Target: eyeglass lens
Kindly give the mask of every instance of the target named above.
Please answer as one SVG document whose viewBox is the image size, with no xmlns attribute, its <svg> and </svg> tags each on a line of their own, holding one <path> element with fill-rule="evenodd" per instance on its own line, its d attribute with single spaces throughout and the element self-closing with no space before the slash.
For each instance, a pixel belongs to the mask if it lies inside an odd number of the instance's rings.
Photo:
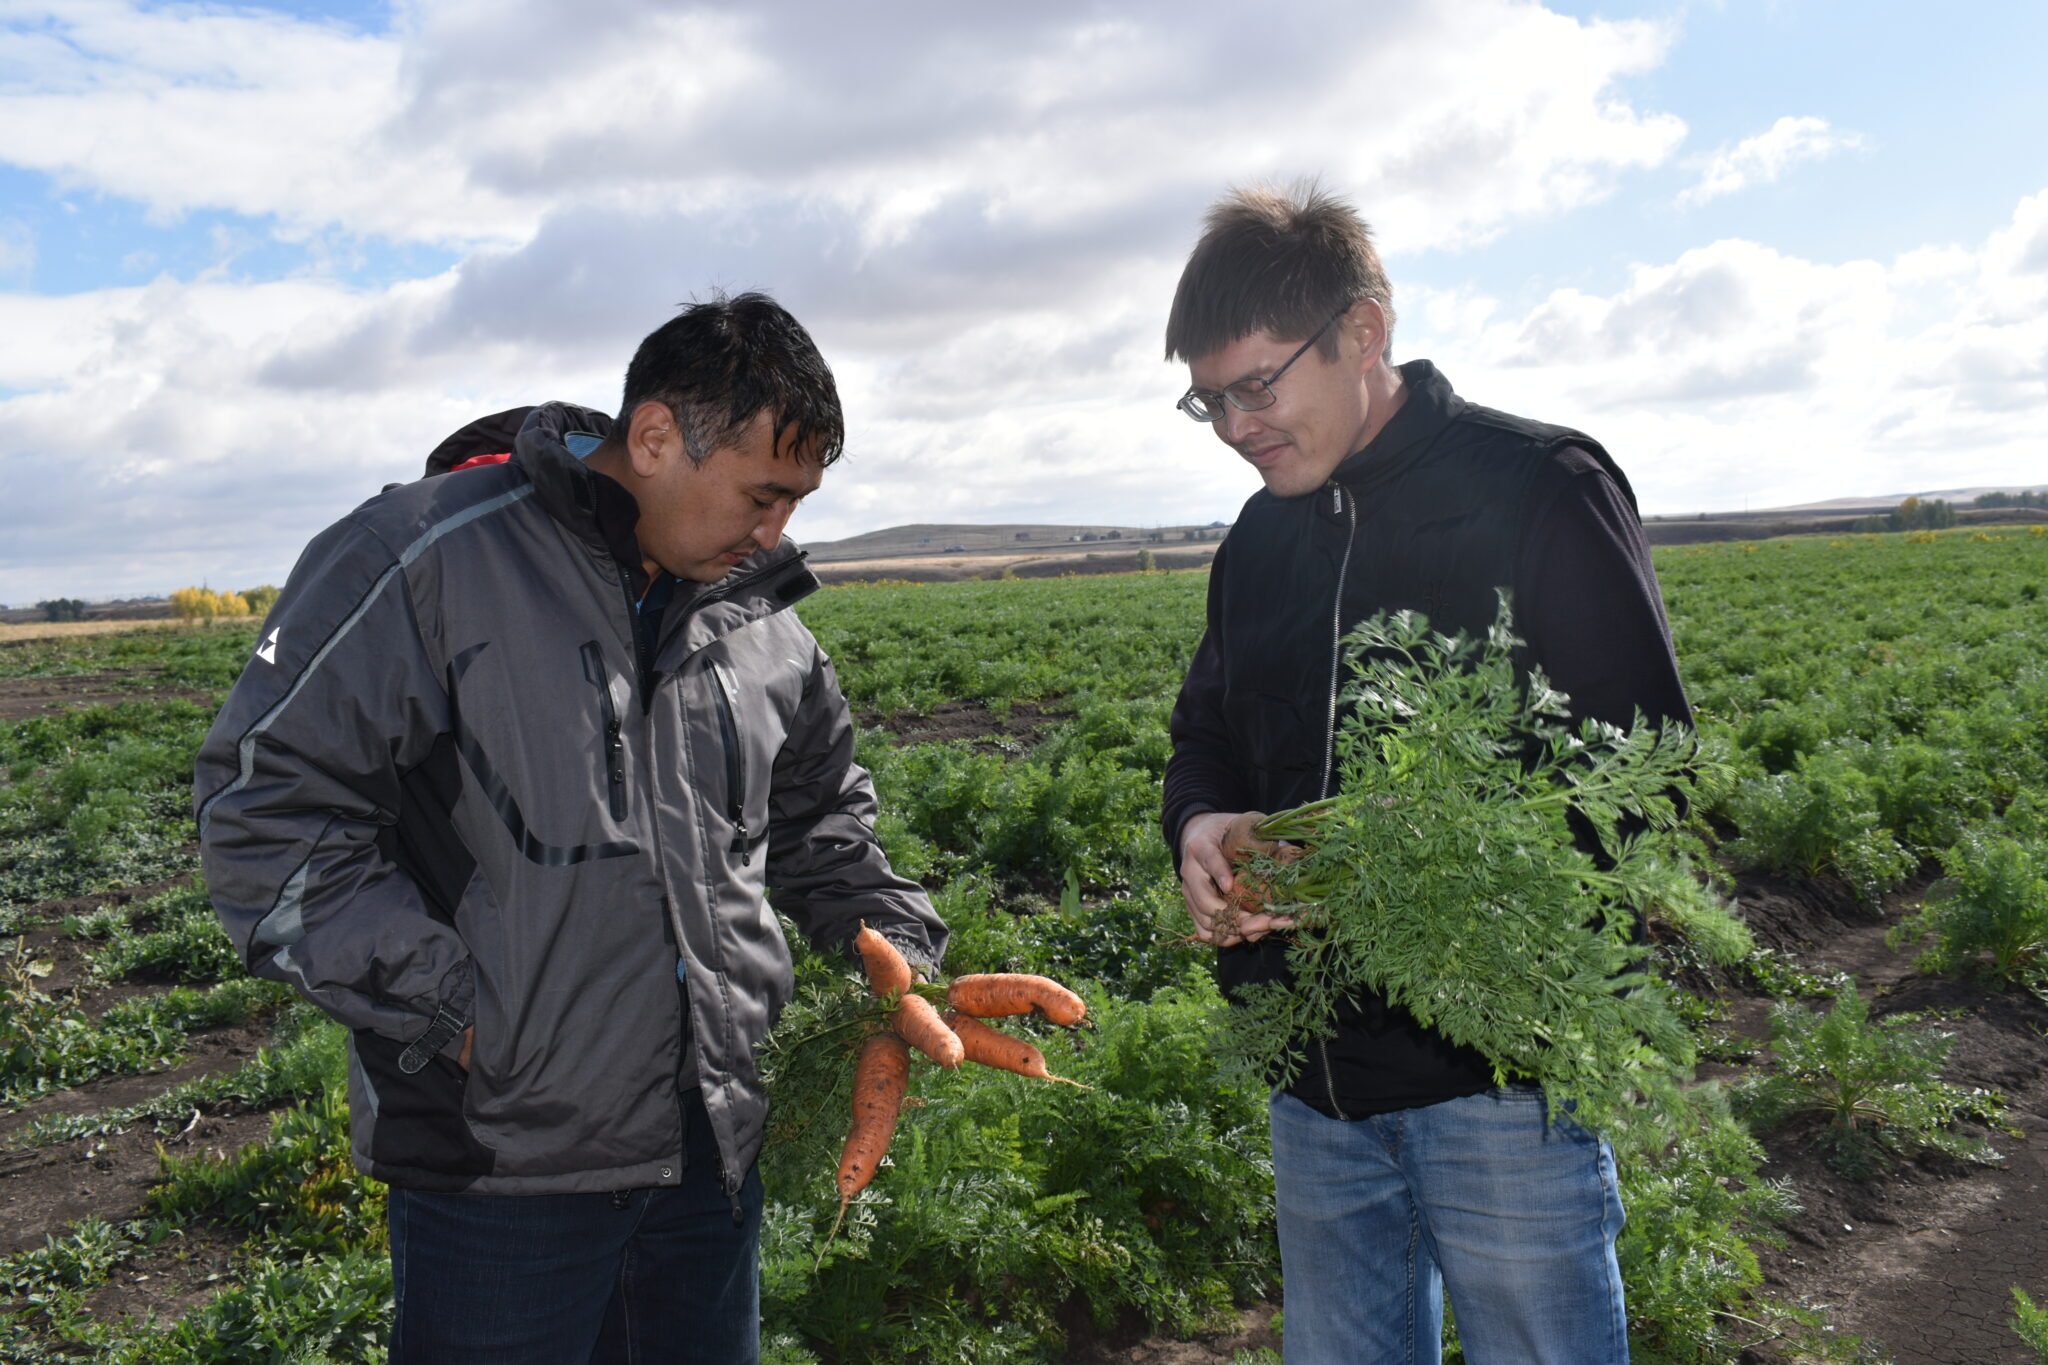
<svg viewBox="0 0 2048 1365">
<path fill-rule="evenodd" d="M 1220 393 L 1191 389 L 1184 395 L 1177 406 L 1194 420 L 1210 423 L 1220 420 L 1224 413 L 1223 400 L 1243 411 L 1257 411 L 1273 405 L 1276 400 L 1272 387 L 1286 372 L 1321 336 L 1335 320 L 1348 310 L 1348 305 L 1332 315 L 1268 378 L 1246 378 L 1226 386 Z"/>
</svg>

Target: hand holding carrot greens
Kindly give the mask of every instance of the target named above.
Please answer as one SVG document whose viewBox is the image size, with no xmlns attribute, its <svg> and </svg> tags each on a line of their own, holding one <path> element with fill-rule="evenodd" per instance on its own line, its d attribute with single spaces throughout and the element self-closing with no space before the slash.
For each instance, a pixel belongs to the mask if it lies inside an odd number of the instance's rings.
<svg viewBox="0 0 2048 1365">
<path fill-rule="evenodd" d="M 1293 1074 L 1303 1039 L 1329 1035 L 1342 1002 L 1367 989 L 1490 1060 L 1498 1079 L 1539 1082 L 1594 1123 L 1691 1064 L 1691 1049 L 1663 983 L 1646 973 L 1634 931 L 1638 909 L 1656 900 L 1680 861 L 1667 837 L 1703 763 L 1690 732 L 1571 723 L 1565 697 L 1518 669 L 1506 605 L 1485 641 L 1442 637 L 1412 612 L 1373 618 L 1347 637 L 1352 673 L 1337 745 L 1343 779 L 1338 796 L 1270 816 L 1253 833 L 1305 847 L 1300 857 L 1256 856 L 1247 872 L 1297 922 L 1287 956 L 1292 978 L 1246 987 L 1231 1042 L 1237 1063 L 1263 1076 Z M 1578 846 L 1574 824 L 1597 834 L 1598 852 Z"/>
</svg>

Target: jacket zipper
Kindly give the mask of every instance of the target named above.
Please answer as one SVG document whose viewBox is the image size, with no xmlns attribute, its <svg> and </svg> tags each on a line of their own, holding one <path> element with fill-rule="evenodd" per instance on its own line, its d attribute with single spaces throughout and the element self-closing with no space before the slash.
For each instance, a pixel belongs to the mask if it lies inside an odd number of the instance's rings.
<svg viewBox="0 0 2048 1365">
<path fill-rule="evenodd" d="M 671 896 L 660 832 L 660 820 L 648 824 L 655 865 L 664 891 L 663 900 L 679 954 L 684 940 L 684 927 L 675 897 Z M 652 666 L 651 650 L 639 628 L 638 607 L 631 594 L 628 576 L 621 572 L 620 580 L 627 613 L 627 621 L 640 665 L 639 679 L 649 679 Z M 694 598 L 681 613 L 681 620 L 731 592 L 730 580 Z M 774 583 L 805 562 L 808 553 L 800 553 L 757 580 L 762 583 Z M 719 679 L 722 727 L 736 742 L 737 730 L 729 700 L 724 695 L 724 681 Z M 735 1181 L 721 1160 L 718 1175 L 726 1193 L 738 1210 L 738 1194 L 744 1175 Z M 728 772 L 737 767 L 743 776 L 744 768 L 735 743 L 729 747 Z M 654 687 L 648 686 L 642 699 L 643 710 L 651 710 Z M 693 1029 L 692 1019 L 686 1014 L 681 1024 L 685 1030 Z M 665 618 L 664 635 L 672 628 Z M 742 794 L 744 786 L 735 786 Z"/>
<path fill-rule="evenodd" d="M 1339 705 L 1342 650 L 1342 612 L 1343 594 L 1357 527 L 1355 499 L 1347 499 L 1342 485 L 1331 480 L 1332 512 L 1345 514 L 1348 519 L 1346 546 L 1340 559 L 1331 617 L 1331 657 L 1326 732 L 1325 762 L 1319 796 L 1326 797 L 1331 794 L 1334 771 L 1335 732 Z M 1341 1120 L 1349 1120 L 1338 1099 L 1326 1039 L 1316 1040 L 1330 1110 Z"/>
<path fill-rule="evenodd" d="M 604 726 L 604 749 L 608 785 L 610 814 L 615 821 L 623 821 L 627 814 L 626 786 L 622 727 L 614 701 L 600 645 L 595 640 L 583 644 L 581 651 L 585 678 L 597 689 Z"/>
<path fill-rule="evenodd" d="M 1326 1092 L 1331 1110 L 1341 1120 L 1348 1121 L 1349 1116 L 1342 1108 L 1337 1096 L 1327 1048 L 1327 1039 L 1319 1038 L 1317 1044 L 1322 1063 Z"/>
<path fill-rule="evenodd" d="M 752 846 L 746 824 L 744 807 L 746 790 L 745 759 L 730 682 L 725 669 L 715 662 L 708 666 L 713 680 L 721 733 L 725 745 L 728 788 L 728 817 L 735 830 L 728 852 L 741 854 L 742 866 L 750 866 Z"/>
<path fill-rule="evenodd" d="M 1337 722 L 1340 688 L 1343 595 L 1357 527 L 1355 499 L 1347 499 L 1342 486 L 1333 480 L 1329 486 L 1333 496 L 1333 512 L 1346 514 L 1348 518 L 1347 541 L 1340 560 L 1331 616 L 1331 653 L 1326 731 L 1326 754 L 1318 798 L 1331 796 L 1334 770 L 1335 729 Z"/>
</svg>

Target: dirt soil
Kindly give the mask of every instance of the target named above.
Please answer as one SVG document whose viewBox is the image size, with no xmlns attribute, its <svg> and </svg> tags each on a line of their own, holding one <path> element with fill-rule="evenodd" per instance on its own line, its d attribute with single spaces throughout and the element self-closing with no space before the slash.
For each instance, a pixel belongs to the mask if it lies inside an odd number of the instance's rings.
<svg viewBox="0 0 2048 1365">
<path fill-rule="evenodd" d="M 80 675 L 0 679 L 0 721 L 18 720 L 93 704 L 180 697 L 205 704 L 215 700 L 209 694 L 187 688 L 156 684 L 154 670 L 124 670 Z"/>
<path fill-rule="evenodd" d="M 209 1114 L 195 1110 L 171 1132 L 160 1134 L 147 1122 L 123 1133 L 34 1148 L 19 1146 L 19 1135 L 36 1120 L 57 1115 L 88 1114 L 141 1102 L 181 1083 L 241 1067 L 271 1040 L 273 1021 L 266 1018 L 191 1034 L 183 1062 L 151 1074 L 114 1076 L 48 1095 L 0 1115 L 0 1256 L 41 1245 L 45 1236 L 76 1220 L 94 1216 L 116 1224 L 136 1216 L 158 1175 L 160 1152 L 175 1155 L 207 1150 L 224 1155 L 267 1134 L 270 1115 L 229 1105 Z M 88 1015 L 95 1018 L 116 1002 L 164 989 L 167 983 L 94 982 L 86 972 L 86 946 L 62 931 L 63 917 L 153 896 L 186 880 L 179 878 L 117 891 L 51 902 L 37 908 L 38 924 L 19 934 L 29 957 L 49 962 L 52 970 L 37 983 L 48 994 L 71 993 Z M 169 1285 L 174 1278 L 137 1265 L 122 1273 L 127 1295 L 150 1295 L 138 1286 Z M 146 1260 L 183 1263 L 190 1245 L 157 1247 Z"/>
<path fill-rule="evenodd" d="M 858 719 L 862 726 L 882 726 L 906 744 L 966 740 L 978 751 L 1018 753 L 1036 746 L 1046 729 L 1072 714 L 1058 709 L 1056 702 L 1021 702 L 1012 705 L 1001 717 L 980 702 L 948 702 L 940 704 L 929 715 L 906 712 L 887 717 L 877 712 L 863 712 Z"/>
</svg>

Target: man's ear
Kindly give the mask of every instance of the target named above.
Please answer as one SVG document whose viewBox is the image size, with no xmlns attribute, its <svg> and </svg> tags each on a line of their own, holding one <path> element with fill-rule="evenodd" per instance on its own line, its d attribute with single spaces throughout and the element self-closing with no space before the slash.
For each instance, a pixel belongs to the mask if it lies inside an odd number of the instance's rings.
<svg viewBox="0 0 2048 1365">
<path fill-rule="evenodd" d="M 683 455 L 683 443 L 673 414 L 664 403 L 648 400 L 637 405 L 628 424 L 625 445 L 628 461 L 634 473 L 641 477 L 651 477 L 669 460 Z"/>
<path fill-rule="evenodd" d="M 1358 347 L 1362 370 L 1370 371 L 1384 353 L 1387 339 L 1385 313 L 1378 301 L 1369 298 L 1358 300 L 1348 309 L 1342 324 L 1351 334 Z"/>
</svg>

